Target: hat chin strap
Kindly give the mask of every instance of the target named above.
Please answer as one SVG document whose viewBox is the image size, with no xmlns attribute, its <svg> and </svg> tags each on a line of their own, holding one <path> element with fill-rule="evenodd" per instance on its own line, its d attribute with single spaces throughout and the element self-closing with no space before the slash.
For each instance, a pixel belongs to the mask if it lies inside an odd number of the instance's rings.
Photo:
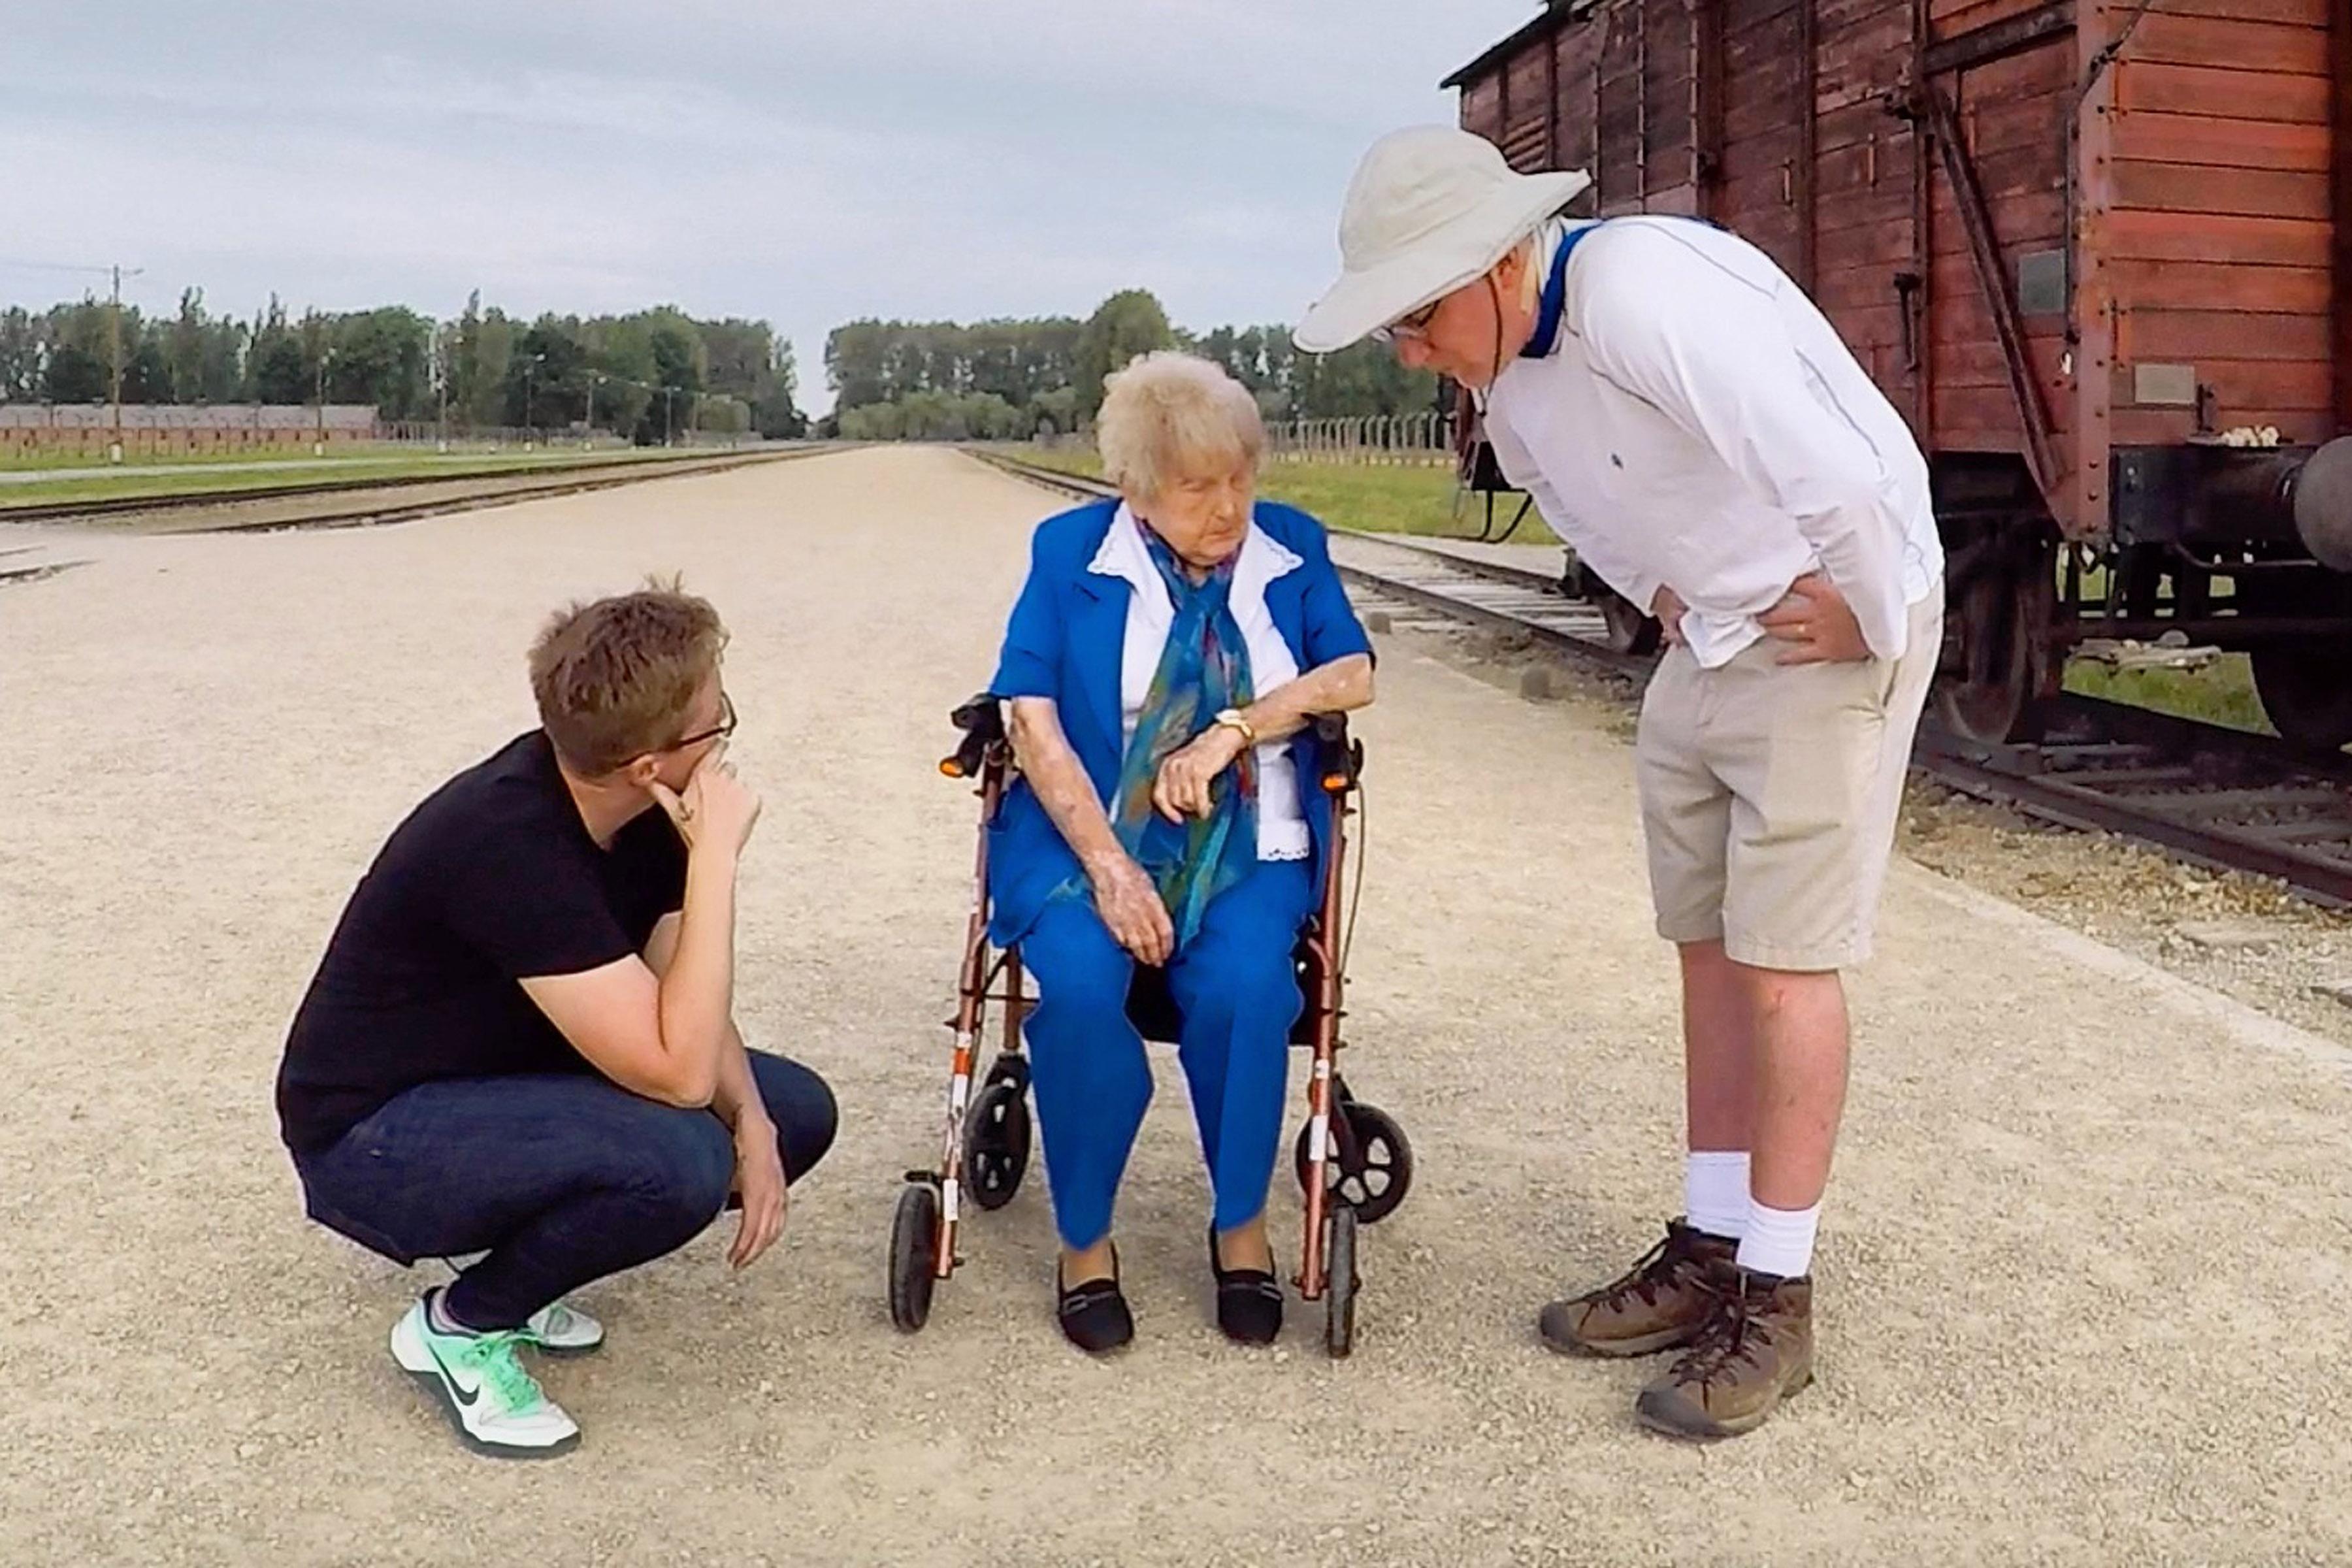
<svg viewBox="0 0 2352 1568">
<path fill-rule="evenodd" d="M 1508 356 L 1503 348 L 1504 331 L 1499 290 L 1490 269 L 1483 279 L 1488 288 L 1494 324 L 1493 351 L 1494 360 L 1485 386 L 1469 388 L 1473 405 L 1482 425 L 1487 418 L 1492 387 L 1504 370 Z"/>
</svg>

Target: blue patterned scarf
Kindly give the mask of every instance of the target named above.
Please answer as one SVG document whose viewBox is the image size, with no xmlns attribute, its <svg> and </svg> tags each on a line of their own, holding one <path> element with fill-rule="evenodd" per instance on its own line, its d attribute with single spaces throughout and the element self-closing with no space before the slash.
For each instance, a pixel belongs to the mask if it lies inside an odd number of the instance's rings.
<svg viewBox="0 0 2352 1568">
<path fill-rule="evenodd" d="M 1165 760 L 1213 724 L 1216 712 L 1250 704 L 1254 695 L 1248 652 L 1228 601 L 1236 557 L 1219 564 L 1202 582 L 1193 583 L 1167 544 L 1145 528 L 1146 544 L 1174 605 L 1174 621 L 1123 758 L 1110 815 L 1117 838 L 1152 879 L 1168 909 L 1180 948 L 1197 934 L 1210 901 L 1254 871 L 1257 862 L 1257 773 L 1255 748 L 1245 748 L 1234 765 L 1213 784 L 1213 808 L 1208 816 L 1172 825 L 1152 806 L 1152 788 Z"/>
</svg>

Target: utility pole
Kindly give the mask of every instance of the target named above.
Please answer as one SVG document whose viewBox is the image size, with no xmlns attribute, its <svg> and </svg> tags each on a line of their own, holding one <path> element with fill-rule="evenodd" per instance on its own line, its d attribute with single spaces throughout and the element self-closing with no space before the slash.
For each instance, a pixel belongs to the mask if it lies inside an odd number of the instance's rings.
<svg viewBox="0 0 2352 1568">
<path fill-rule="evenodd" d="M 675 391 L 674 387 L 666 385 L 663 389 L 665 404 L 665 428 L 664 445 L 667 449 L 673 445 L 672 408 Z"/>
<path fill-rule="evenodd" d="M 322 348 L 316 374 L 317 396 L 317 421 L 314 456 L 324 456 L 327 437 L 324 418 L 327 373 L 334 353 L 331 348 Z"/>
<path fill-rule="evenodd" d="M 596 389 L 604 378 L 602 373 L 591 373 L 588 385 L 583 449 L 593 447 L 593 401 Z"/>
<path fill-rule="evenodd" d="M 124 270 L 120 265 L 110 267 L 111 287 L 110 319 L 110 358 L 111 368 L 112 437 L 110 452 L 110 461 L 120 464 L 123 458 L 122 441 L 121 399 L 122 362 L 121 330 L 121 284 Z M 131 277 L 139 276 L 144 268 L 131 268 Z"/>
<path fill-rule="evenodd" d="M 545 360 L 544 353 L 531 354 L 526 362 L 524 373 L 526 390 L 526 450 L 532 449 L 535 446 L 534 378 L 537 367 Z"/>
</svg>

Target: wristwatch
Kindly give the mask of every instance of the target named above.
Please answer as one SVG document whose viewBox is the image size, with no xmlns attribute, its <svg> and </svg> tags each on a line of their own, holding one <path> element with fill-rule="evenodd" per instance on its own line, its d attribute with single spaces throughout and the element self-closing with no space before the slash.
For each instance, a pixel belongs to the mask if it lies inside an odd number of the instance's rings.
<svg viewBox="0 0 2352 1568">
<path fill-rule="evenodd" d="M 1255 745 L 1257 738 L 1255 731 L 1239 710 L 1229 708 L 1218 712 L 1214 717 L 1213 724 L 1234 729 L 1239 732 L 1245 744 Z"/>
</svg>

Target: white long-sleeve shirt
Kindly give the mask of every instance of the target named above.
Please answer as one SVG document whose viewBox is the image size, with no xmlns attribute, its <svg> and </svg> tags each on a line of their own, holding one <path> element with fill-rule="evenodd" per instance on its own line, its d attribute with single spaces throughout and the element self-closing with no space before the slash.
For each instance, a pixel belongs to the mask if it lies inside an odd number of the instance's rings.
<svg viewBox="0 0 2352 1568">
<path fill-rule="evenodd" d="M 1646 611 L 1664 584 L 1689 606 L 1680 628 L 1702 667 L 1720 667 L 1764 634 L 1757 620 L 1804 573 L 1822 569 L 1849 601 L 1872 653 L 1892 660 L 1906 650 L 1908 607 L 1935 590 L 1944 569 L 1925 460 L 1907 426 L 1805 294 L 1761 250 L 1727 232 L 1686 219 L 1624 216 L 1583 237 L 1569 259 L 1561 328 L 1549 356 L 1513 361 L 1492 388 L 1486 426 L 1504 475 L 1531 494 L 1549 524 L 1605 582 Z"/>
</svg>

